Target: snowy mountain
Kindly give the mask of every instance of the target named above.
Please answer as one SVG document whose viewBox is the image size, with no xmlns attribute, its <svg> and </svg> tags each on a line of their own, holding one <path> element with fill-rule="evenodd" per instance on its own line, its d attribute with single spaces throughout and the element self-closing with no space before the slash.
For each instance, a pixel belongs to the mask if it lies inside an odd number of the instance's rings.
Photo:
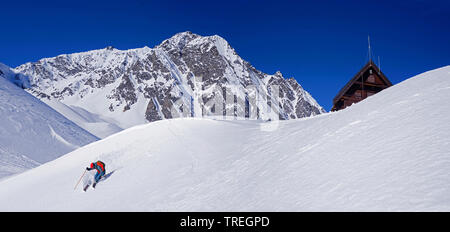
<svg viewBox="0 0 450 232">
<path fill-rule="evenodd" d="M 189 118 L 159 121 L 134 127 L 83 147 L 53 161 L 0 182 L 0 211 L 450 211 L 450 118 L 450 65 L 411 78 L 343 110 L 304 119 L 264 122 L 256 120 L 239 120 L 231 121 Z M 88 164 L 99 159 L 105 162 L 109 177 L 97 185 L 96 189 L 81 190 L 81 183 L 75 191 L 75 184 Z"/>
<path fill-rule="evenodd" d="M 27 90 L 85 129 L 100 137 L 104 137 L 126 128 L 148 122 L 179 117 L 197 117 L 225 115 L 233 117 L 246 117 L 265 120 L 272 119 L 295 119 L 324 113 L 323 108 L 293 78 L 285 79 L 279 71 L 273 75 L 262 73 L 238 56 L 234 49 L 220 36 L 202 36 L 188 32 L 177 34 L 154 48 L 147 47 L 122 51 L 112 47 L 42 59 L 36 62 L 23 64 L 14 70 L 29 77 L 31 88 Z M 89 120 L 83 119 L 80 114 L 85 115 Z"/>
<path fill-rule="evenodd" d="M 19 87 L 23 89 L 28 88 L 30 88 L 30 84 L 29 79 L 28 77 L 22 74 L 14 72 L 11 68 L 2 63 L 0 63 L 0 77 L 1 77 L 9 81 Z"/>
<path fill-rule="evenodd" d="M 28 86 L 28 79 L 20 74 L 14 73 L 10 68 L 5 65 L 0 63 L 0 116 L 1 120 L 0 127 L 0 179 L 10 175 L 16 174 L 54 159 L 75 149 L 97 140 L 95 136 L 82 129 L 42 102 L 21 88 Z"/>
</svg>

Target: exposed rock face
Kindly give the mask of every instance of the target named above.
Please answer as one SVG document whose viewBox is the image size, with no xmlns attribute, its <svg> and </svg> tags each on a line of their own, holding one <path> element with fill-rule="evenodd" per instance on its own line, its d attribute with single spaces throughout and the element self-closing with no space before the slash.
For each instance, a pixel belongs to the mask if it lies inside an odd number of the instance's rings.
<svg viewBox="0 0 450 232">
<path fill-rule="evenodd" d="M 224 115 L 265 119 L 292 119 L 316 115 L 326 111 L 293 79 L 285 79 L 280 72 L 270 75 L 261 72 L 239 57 L 226 41 L 217 35 L 204 37 L 190 32 L 184 32 L 175 35 L 154 48 L 147 47 L 121 51 L 110 46 L 103 49 L 42 59 L 33 63 L 25 63 L 14 70 L 29 77 L 31 86 L 28 91 L 40 98 L 60 101 L 65 104 L 80 107 L 90 112 L 114 119 L 122 128 L 145 122 L 177 117 L 200 117 L 210 115 Z"/>
</svg>

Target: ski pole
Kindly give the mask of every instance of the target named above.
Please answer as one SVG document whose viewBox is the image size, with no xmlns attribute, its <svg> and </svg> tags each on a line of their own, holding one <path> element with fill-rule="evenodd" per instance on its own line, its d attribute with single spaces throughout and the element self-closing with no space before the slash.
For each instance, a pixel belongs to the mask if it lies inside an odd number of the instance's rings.
<svg viewBox="0 0 450 232">
<path fill-rule="evenodd" d="M 87 170 L 85 170 L 83 174 L 78 181 L 75 187 L 74 186 L 74 191 L 85 174 Z"/>
</svg>

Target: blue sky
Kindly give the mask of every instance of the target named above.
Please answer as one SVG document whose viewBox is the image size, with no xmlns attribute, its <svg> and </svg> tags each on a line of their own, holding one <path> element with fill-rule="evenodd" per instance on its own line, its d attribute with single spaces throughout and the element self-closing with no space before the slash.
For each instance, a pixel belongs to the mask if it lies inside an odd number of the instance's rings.
<svg viewBox="0 0 450 232">
<path fill-rule="evenodd" d="M 0 62 L 14 67 L 23 63 L 57 55 L 102 48 L 111 45 L 119 49 L 128 49 L 146 46 L 153 47 L 178 32 L 189 31 L 202 35 L 219 35 L 225 38 L 243 59 L 248 61 L 259 70 L 271 74 L 279 70 L 286 77 L 294 77 L 326 110 L 330 110 L 333 98 L 345 84 L 367 61 L 367 36 L 370 35 L 376 62 L 381 58 L 381 69 L 394 84 L 398 83 L 419 73 L 450 64 L 450 1 L 249 1 L 132 1 L 87 1 L 2 1 L 1 6 Z"/>
</svg>

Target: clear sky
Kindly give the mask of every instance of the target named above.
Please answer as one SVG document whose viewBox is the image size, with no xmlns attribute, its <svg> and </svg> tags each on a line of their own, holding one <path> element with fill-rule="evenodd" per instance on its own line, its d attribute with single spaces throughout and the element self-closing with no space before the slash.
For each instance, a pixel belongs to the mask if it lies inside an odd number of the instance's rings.
<svg viewBox="0 0 450 232">
<path fill-rule="evenodd" d="M 370 35 L 375 61 L 381 58 L 381 68 L 394 85 L 416 74 L 450 64 L 450 0 L 430 1 L 421 0 L 401 1 L 282 1 L 212 1 L 138 1 L 134 0 L 122 1 L 111 0 L 107 1 L 16 1 L 1 1 L 0 19 L 1 23 L 0 46 L 0 62 L 13 67 L 24 63 L 62 54 L 85 51 L 102 48 L 111 45 L 119 49 L 128 49 L 146 46 L 153 47 L 178 32 L 189 31 L 202 35 L 219 35 L 226 39 L 242 58 L 248 61 L 256 68 L 266 73 L 272 74 L 279 70 L 286 77 L 294 77 L 326 110 L 330 110 L 333 98 L 338 92 L 359 70 L 367 61 L 367 36 Z"/>
</svg>

